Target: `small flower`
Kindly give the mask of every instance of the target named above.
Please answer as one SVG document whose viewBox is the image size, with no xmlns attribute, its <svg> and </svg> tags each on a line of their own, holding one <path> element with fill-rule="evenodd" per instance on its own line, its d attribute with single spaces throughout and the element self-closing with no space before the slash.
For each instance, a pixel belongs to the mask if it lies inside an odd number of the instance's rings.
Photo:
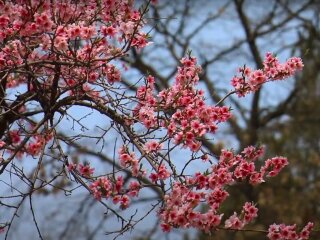
<svg viewBox="0 0 320 240">
<path fill-rule="evenodd" d="M 84 165 L 80 163 L 78 166 L 79 171 L 82 176 L 87 177 L 91 177 L 91 176 L 94 172 L 94 168 L 92 168 L 91 169 L 90 164 L 86 164 Z"/>
<path fill-rule="evenodd" d="M 149 141 L 145 144 L 144 149 L 146 152 L 147 153 L 153 152 L 157 152 L 162 149 L 162 144 L 160 144 L 156 141 L 154 140 L 150 140 L 152 141 Z"/>
</svg>

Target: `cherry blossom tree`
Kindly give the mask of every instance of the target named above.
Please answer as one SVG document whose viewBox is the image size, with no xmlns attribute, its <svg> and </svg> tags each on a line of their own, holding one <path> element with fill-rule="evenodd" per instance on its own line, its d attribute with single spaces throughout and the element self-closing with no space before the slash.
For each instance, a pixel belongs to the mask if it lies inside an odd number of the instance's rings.
<svg viewBox="0 0 320 240">
<path fill-rule="evenodd" d="M 242 65 L 230 82 L 233 89 L 212 106 L 207 104 L 204 90 L 198 85 L 202 68 L 197 64 L 197 60 L 190 51 L 181 59 L 172 84 L 159 92 L 156 91 L 158 78 L 150 74 L 137 79 L 134 84 L 136 91 L 132 93 L 130 86 L 122 81 L 122 75 L 128 68 L 125 59 L 130 50 L 140 51 L 151 43 L 145 24 L 148 8 L 156 1 L 148 1 L 137 8 L 132 0 L 51 1 L 47 0 L 17 1 L 0 2 L 0 77 L 1 81 L 0 146 L 1 154 L 0 167 L 1 181 L 7 190 L 1 198 L 1 208 L 7 210 L 6 219 L 1 216 L 1 230 L 7 239 L 23 203 L 28 202 L 34 223 L 40 239 L 45 239 L 37 221 L 33 198 L 36 193 L 61 191 L 68 195 L 80 188 L 86 191 L 105 208 L 107 214 L 116 216 L 119 221 L 119 228 L 111 232 L 116 237 L 135 228 L 151 211 L 156 211 L 163 231 L 168 232 L 175 228 L 193 228 L 208 232 L 227 230 L 250 231 L 245 226 L 256 219 L 259 212 L 254 202 L 244 202 L 242 209 L 235 209 L 231 217 L 223 213 L 223 204 L 226 198 L 236 198 L 227 192 L 241 182 L 251 185 L 258 185 L 277 175 L 290 162 L 282 156 L 264 159 L 264 146 L 247 146 L 240 153 L 226 148 L 217 156 L 202 146 L 203 141 L 212 138 L 222 124 L 232 117 L 232 109 L 223 102 L 232 95 L 237 95 L 240 101 L 243 96 L 259 91 L 260 87 L 270 81 L 282 81 L 304 68 L 301 58 L 293 57 L 282 63 L 273 53 L 266 53 L 261 69 L 254 69 Z M 79 162 L 79 152 L 70 151 L 72 147 L 87 144 L 83 141 L 94 139 L 97 147 L 114 149 L 113 159 L 105 159 L 111 165 L 107 170 L 95 169 L 90 160 Z M 288 225 L 277 223 L 257 231 L 271 239 L 308 239 L 314 224 L 310 222 L 304 226 Z M 138 201 L 144 191 L 150 189 L 157 197 L 150 209 L 140 216 L 135 212 L 130 216 L 122 214 L 133 207 L 134 201 Z M 99 127 L 89 136 L 86 119 L 92 113 L 109 127 Z M 200 170 L 192 168 L 194 161 L 203 166 Z M 110 140 L 117 133 L 117 141 Z M 100 155 L 98 149 L 94 154 Z"/>
</svg>

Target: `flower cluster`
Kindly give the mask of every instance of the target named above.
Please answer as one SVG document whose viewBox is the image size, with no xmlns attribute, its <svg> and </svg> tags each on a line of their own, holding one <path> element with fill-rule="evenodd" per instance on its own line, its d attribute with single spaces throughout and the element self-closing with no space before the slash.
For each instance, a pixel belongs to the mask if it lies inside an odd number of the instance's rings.
<svg viewBox="0 0 320 240">
<path fill-rule="evenodd" d="M 78 166 L 79 171 L 82 176 L 86 177 L 90 177 L 94 172 L 94 168 L 92 168 L 91 169 L 90 164 L 84 164 L 84 165 L 80 163 Z"/>
<path fill-rule="evenodd" d="M 304 66 L 302 61 L 301 58 L 295 57 L 289 58 L 285 63 L 281 64 L 279 61 L 272 53 L 268 52 L 263 63 L 264 67 L 264 71 L 266 75 L 266 77 L 273 80 L 284 79 L 294 75 L 296 71 L 301 70 L 302 70 L 303 66 Z"/>
<path fill-rule="evenodd" d="M 90 167 L 90 164 L 82 164 L 68 163 L 68 171 L 77 171 L 80 175 L 80 176 L 92 181 L 89 187 L 92 194 L 97 200 L 101 201 L 102 198 L 107 199 L 112 198 L 113 203 L 116 204 L 120 203 L 120 207 L 125 210 L 129 206 L 130 202 L 130 197 L 137 197 L 141 188 L 140 182 L 134 181 L 130 181 L 128 188 L 124 188 L 124 180 L 122 176 L 118 176 L 115 180 L 108 177 L 102 177 L 94 178 L 93 175 L 95 169 Z"/>
<path fill-rule="evenodd" d="M 47 142 L 47 139 L 44 137 L 40 135 L 34 135 L 33 137 L 34 141 L 29 141 L 29 142 L 26 147 L 26 152 L 31 155 L 34 156 L 35 156 L 39 155 L 41 151 Z"/>
<path fill-rule="evenodd" d="M 0 148 L 5 148 L 11 144 L 13 146 L 17 146 L 22 143 L 24 139 L 28 139 L 27 144 L 26 144 L 17 152 L 18 156 L 22 156 L 25 153 L 34 157 L 38 156 L 44 147 L 52 138 L 52 132 L 48 131 L 39 131 L 39 133 L 35 133 L 29 137 L 25 134 L 18 130 L 10 130 L 12 131 L 8 131 L 9 139 L 9 140 L 6 145 L 6 142 L 2 141 L 0 141 Z M 31 132 L 34 126 L 28 126 Z"/>
<path fill-rule="evenodd" d="M 256 167 L 254 162 L 263 155 L 264 151 L 263 147 L 256 148 L 251 145 L 243 150 L 241 154 L 236 155 L 232 152 L 227 150 L 222 150 L 222 155 L 221 153 L 219 164 L 215 166 L 218 172 L 224 171 L 224 175 L 233 173 L 234 180 L 241 180 L 248 179 L 251 184 L 258 184 L 264 181 L 265 176 L 269 177 L 273 177 L 277 175 L 288 163 L 287 159 L 283 157 L 276 157 L 266 160 L 263 166 L 258 170 Z"/>
<path fill-rule="evenodd" d="M 310 222 L 302 229 L 303 230 L 299 233 L 296 232 L 296 225 L 275 224 L 270 225 L 269 229 L 268 230 L 268 235 L 267 235 L 270 240 L 304 240 L 309 239 L 310 232 L 312 231 L 314 224 Z"/>
<path fill-rule="evenodd" d="M 235 229 L 242 229 L 246 224 L 250 223 L 253 219 L 257 217 L 257 214 L 258 210 L 252 203 L 246 202 L 243 208 L 241 215 L 243 216 L 242 219 L 235 213 L 226 220 L 225 221 L 225 226 L 226 228 Z"/>
<path fill-rule="evenodd" d="M 64 2 L 46 0 L 42 1 L 0 1 L 0 70 L 5 76 L 2 80 L 3 91 L 8 91 L 22 85 L 26 92 L 20 92 L 19 95 L 29 97 L 34 94 L 32 98 L 12 97 L 5 108 L 9 109 L 4 116 L 12 113 L 16 115 L 34 111 L 34 103 L 29 104 L 31 100 L 36 102 L 37 111 L 42 110 L 46 115 L 49 108 L 67 93 L 77 99 L 90 97 L 101 102 L 106 102 L 106 97 L 101 95 L 101 85 L 108 87 L 121 80 L 121 73 L 115 60 L 125 54 L 132 47 L 140 49 L 148 45 L 148 36 L 142 30 L 144 23 L 142 14 L 135 8 L 134 1 L 130 0 L 76 1 L 68 0 Z M 29 139 L 16 155 L 22 156 L 26 154 L 37 156 L 48 142 L 40 131 L 34 132 L 23 132 Z M 9 139 L 12 141 L 6 141 L 4 152 L 10 152 L 26 139 L 22 135 L 16 124 L 9 122 L 10 127 L 1 140 Z M 18 126 L 29 124 L 22 116 Z M 26 103 L 22 107 L 20 102 Z M 29 73 L 36 77 L 31 78 Z"/>
<path fill-rule="evenodd" d="M 218 213 L 221 205 L 227 198 L 229 194 L 226 189 L 226 186 L 231 185 L 238 181 L 243 181 L 248 179 L 251 184 L 258 184 L 264 181 L 265 176 L 271 177 L 276 175 L 287 163 L 286 159 L 282 157 L 277 157 L 266 160 L 264 165 L 257 171 L 255 162 L 263 155 L 264 151 L 263 147 L 257 147 L 249 146 L 243 150 L 240 154 L 235 155 L 232 151 L 223 150 L 218 163 L 212 166 L 211 170 L 204 173 L 196 173 L 194 176 L 185 178 L 185 183 L 180 182 L 176 182 L 171 192 L 165 196 L 165 206 L 160 212 L 160 217 L 162 221 L 162 226 L 165 231 L 169 231 L 171 227 L 193 227 L 207 231 L 214 228 L 219 225 L 223 214 Z M 240 217 L 235 213 L 225 221 L 225 228 L 240 229 L 253 220 L 257 215 L 258 209 L 250 202 L 245 203 Z M 202 204 L 206 204 L 209 210 L 204 214 L 194 210 Z"/>
<path fill-rule="evenodd" d="M 192 227 L 207 231 L 214 228 L 219 225 L 223 214 L 217 214 L 214 209 L 209 209 L 207 213 L 202 213 L 193 209 L 197 206 L 201 201 L 205 199 L 205 192 L 196 192 L 191 190 L 187 187 L 182 184 L 176 183 L 173 188 L 170 194 L 165 196 L 166 207 L 159 212 L 160 219 L 162 220 L 161 228 L 162 226 L 163 231 L 170 231 L 172 226 L 177 227 L 187 228 Z"/>
<path fill-rule="evenodd" d="M 160 164 L 160 165 L 156 170 L 156 172 L 151 173 L 149 177 L 150 178 L 152 182 L 157 182 L 159 180 L 164 180 L 170 177 L 171 175 L 171 174 L 167 169 L 165 165 L 166 164 Z"/>
<path fill-rule="evenodd" d="M 123 167 L 130 168 L 130 170 L 132 173 L 132 175 L 136 177 L 140 175 L 142 176 L 145 175 L 145 170 L 141 169 L 139 166 L 139 161 L 135 155 L 134 151 L 130 153 L 128 149 L 124 146 L 122 146 L 119 150 L 120 165 Z"/>
<path fill-rule="evenodd" d="M 147 43 L 147 35 L 140 31 L 142 24 L 142 17 L 138 11 L 133 8 L 133 1 L 126 0 L 102 1 L 100 5 L 91 0 L 89 5 L 86 1 L 66 1 L 63 3 L 46 1 L 29 3 L 15 4 L 10 1 L 0 4 L 0 41 L 5 45 L 0 52 L 2 67 L 21 64 L 25 56 L 27 50 L 24 46 L 28 43 L 20 41 L 32 41 L 32 46 L 39 44 L 40 48 L 34 48 L 32 54 L 29 53 L 31 60 L 41 59 L 43 60 L 47 58 L 52 46 L 58 51 L 65 52 L 68 57 L 64 60 L 69 60 L 75 57 L 79 60 L 83 60 L 104 54 L 104 57 L 114 55 L 113 53 L 116 49 L 105 37 L 110 37 L 120 41 L 127 40 L 131 38 L 137 48 L 143 48 Z M 69 44 L 75 41 L 84 41 L 85 43 L 82 48 L 79 43 L 76 47 Z M 23 40 L 15 40 L 17 35 L 24 36 Z M 90 44 L 90 39 L 97 39 L 98 41 Z M 19 47 L 20 51 L 11 51 Z M 101 20 L 105 24 L 99 24 Z M 7 51 L 8 47 L 11 52 Z"/>
<path fill-rule="evenodd" d="M 234 88 L 239 96 L 245 96 L 248 92 L 253 92 L 259 89 L 261 85 L 267 81 L 281 80 L 289 77 L 294 75 L 297 71 L 303 69 L 303 64 L 301 58 L 295 57 L 289 58 L 285 63 L 281 64 L 277 58 L 276 58 L 271 52 L 267 53 L 263 63 L 263 69 L 253 70 L 247 67 L 240 68 L 238 72 L 242 75 L 233 77 L 231 83 Z"/>
<path fill-rule="evenodd" d="M 152 141 L 148 141 L 145 145 L 144 149 L 146 153 L 155 152 L 157 152 L 162 149 L 162 144 L 161 144 L 158 142 L 154 140 L 150 140 Z"/>
<path fill-rule="evenodd" d="M 90 163 L 84 163 L 86 164 L 78 163 L 80 164 L 72 163 L 68 163 L 68 164 L 67 168 L 69 172 L 71 172 L 77 170 L 80 174 L 83 177 L 88 178 L 92 177 L 92 173 L 93 174 L 95 169 L 90 166 Z"/>
<path fill-rule="evenodd" d="M 128 190 L 127 190 L 123 188 L 124 184 L 124 181 L 122 176 L 118 176 L 116 180 L 115 181 L 111 181 L 108 177 L 101 177 L 99 178 L 90 185 L 90 189 L 95 198 L 100 201 L 103 198 L 107 199 L 111 197 L 114 204 L 116 204 L 120 203 L 120 208 L 125 209 L 129 206 L 130 202 L 130 200 L 129 196 L 133 197 L 137 197 L 141 188 L 140 184 L 138 182 L 134 181 L 130 182 Z"/>
<path fill-rule="evenodd" d="M 225 106 L 221 107 L 215 106 L 207 106 L 204 100 L 204 91 L 195 88 L 199 80 L 198 74 L 201 72 L 201 68 L 197 65 L 196 58 L 190 56 L 182 59 L 181 62 L 182 66 L 178 68 L 178 72 L 175 79 L 175 84 L 171 87 L 162 91 L 156 96 L 153 95 L 154 85 L 154 78 L 149 76 L 146 81 L 146 85 L 139 88 L 137 92 L 137 96 L 139 103 L 134 112 L 140 122 L 142 122 L 147 128 L 156 127 L 158 123 L 157 117 L 161 112 L 163 116 L 161 126 L 166 128 L 170 137 L 173 138 L 177 145 L 181 144 L 195 152 L 199 150 L 201 146 L 200 138 L 207 133 L 215 133 L 218 123 L 227 121 L 231 116 L 229 108 Z"/>
</svg>

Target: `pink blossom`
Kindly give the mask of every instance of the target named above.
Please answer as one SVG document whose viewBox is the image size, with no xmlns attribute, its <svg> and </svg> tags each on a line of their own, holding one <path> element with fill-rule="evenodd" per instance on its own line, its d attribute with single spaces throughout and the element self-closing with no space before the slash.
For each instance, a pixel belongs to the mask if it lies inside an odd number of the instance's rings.
<svg viewBox="0 0 320 240">
<path fill-rule="evenodd" d="M 124 182 L 123 178 L 122 176 L 118 176 L 116 180 L 116 184 L 115 182 L 114 187 L 115 193 L 120 193 L 122 189 Z"/>
<path fill-rule="evenodd" d="M 120 207 L 123 209 L 129 208 L 128 207 L 130 203 L 130 199 L 127 195 L 123 195 L 120 199 Z"/>
<path fill-rule="evenodd" d="M 275 157 L 271 159 L 269 159 L 266 161 L 264 166 L 261 171 L 264 172 L 269 171 L 268 175 L 269 177 L 273 177 L 277 175 L 288 163 L 287 159 L 284 157 Z"/>
<path fill-rule="evenodd" d="M 58 49 L 56 50 L 60 50 L 64 51 L 68 49 L 68 45 L 67 38 L 62 36 L 57 36 L 55 39 L 54 46 Z"/>
<path fill-rule="evenodd" d="M 244 218 L 244 222 L 247 223 L 251 222 L 253 219 L 257 217 L 257 214 L 258 210 L 253 204 L 253 203 L 246 202 L 244 206 L 243 205 Z"/>
<path fill-rule="evenodd" d="M 90 185 L 90 189 L 93 195 L 97 200 L 101 200 L 102 197 L 109 198 L 112 192 L 112 184 L 110 180 L 108 178 L 104 177 L 100 177 L 94 182 Z"/>
<path fill-rule="evenodd" d="M 141 187 L 142 186 L 138 183 L 140 182 L 135 181 L 131 181 L 133 182 L 130 182 L 129 186 L 129 190 L 128 195 L 132 197 L 137 197 L 139 193 L 139 191 Z"/>
<path fill-rule="evenodd" d="M 300 233 L 296 233 L 296 225 L 275 224 L 270 225 L 268 231 L 268 235 L 267 235 L 270 240 L 278 240 L 282 239 L 293 240 L 303 240 L 308 239 L 311 231 L 314 225 L 313 223 L 309 222 L 303 229 Z"/>
<path fill-rule="evenodd" d="M 113 65 L 112 64 L 108 64 L 106 67 L 106 71 L 107 77 L 109 83 L 112 84 L 116 82 L 119 82 L 121 79 L 121 74 L 119 70 Z"/>
<path fill-rule="evenodd" d="M 225 222 L 225 226 L 226 228 L 237 229 L 242 229 L 244 225 L 244 224 L 239 218 L 235 212 L 233 215 L 228 218 Z"/>
<path fill-rule="evenodd" d="M 154 140 L 150 140 L 152 141 L 148 141 L 145 145 L 144 148 L 147 153 L 154 152 L 156 152 L 162 149 L 162 144 L 160 144 L 156 141 Z"/>
<path fill-rule="evenodd" d="M 171 226 L 168 224 L 162 223 L 161 226 L 162 231 L 165 232 L 170 232 L 171 230 Z"/>
<path fill-rule="evenodd" d="M 90 164 L 86 164 L 84 165 L 80 163 L 78 166 L 79 171 L 81 175 L 87 177 L 91 177 L 91 176 L 94 172 L 94 168 L 92 168 L 91 169 Z"/>
<path fill-rule="evenodd" d="M 115 27 L 111 26 L 107 27 L 103 26 L 101 29 L 104 36 L 107 36 L 111 38 L 115 37 L 116 33 L 117 33 L 117 29 Z"/>
<path fill-rule="evenodd" d="M 244 96 L 250 92 L 253 92 L 258 90 L 262 84 L 268 81 L 281 80 L 289 77 L 293 75 L 298 71 L 302 69 L 304 65 L 301 59 L 297 57 L 293 57 L 288 59 L 285 63 L 280 63 L 278 59 L 271 53 L 267 53 L 264 60 L 263 65 L 263 69 L 252 70 L 246 67 L 239 69 L 239 73 L 243 76 L 235 76 L 231 81 L 232 86 L 235 88 L 236 92 L 240 97 Z"/>
</svg>

